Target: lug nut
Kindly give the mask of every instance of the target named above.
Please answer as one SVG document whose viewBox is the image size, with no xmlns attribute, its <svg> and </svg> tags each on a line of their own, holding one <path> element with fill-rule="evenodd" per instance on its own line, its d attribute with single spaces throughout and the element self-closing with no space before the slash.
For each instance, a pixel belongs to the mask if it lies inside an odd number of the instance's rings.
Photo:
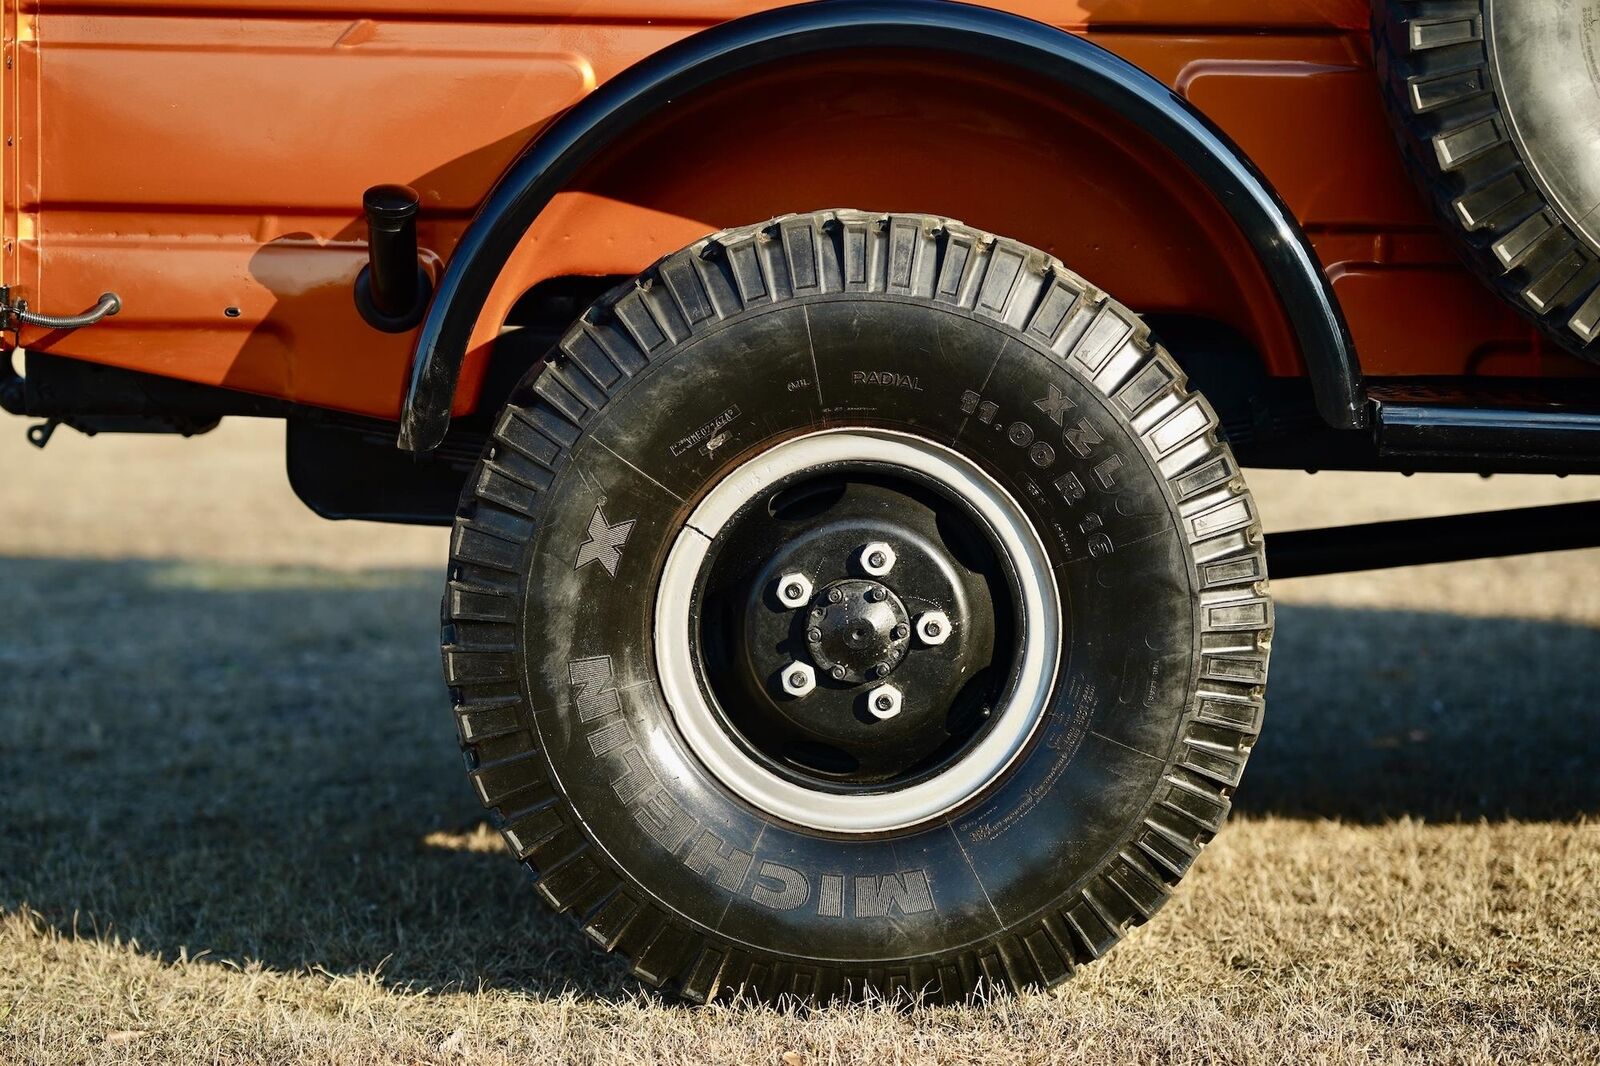
<svg viewBox="0 0 1600 1066">
<path fill-rule="evenodd" d="M 801 607 L 811 599 L 813 588 L 810 580 L 800 573 L 794 572 L 782 575 L 777 581 L 777 597 L 784 606 L 791 608 Z"/>
<path fill-rule="evenodd" d="M 870 713 L 879 720 L 887 720 L 901 712 L 902 694 L 894 684 L 883 684 L 869 691 L 867 695 L 867 706 Z"/>
<path fill-rule="evenodd" d="M 814 669 L 806 663 L 792 662 L 782 670 L 781 685 L 785 693 L 797 698 L 807 696 L 815 687 L 816 681 Z"/>
<path fill-rule="evenodd" d="M 925 613 L 918 617 L 916 624 L 918 638 L 927 645 L 936 646 L 944 643 L 949 637 L 952 627 L 946 614 L 942 611 L 934 610 Z"/>
<path fill-rule="evenodd" d="M 895 565 L 896 555 L 891 546 L 883 542 L 870 542 L 861 549 L 858 556 L 858 563 L 867 574 L 876 577 L 882 577 L 889 573 Z"/>
</svg>

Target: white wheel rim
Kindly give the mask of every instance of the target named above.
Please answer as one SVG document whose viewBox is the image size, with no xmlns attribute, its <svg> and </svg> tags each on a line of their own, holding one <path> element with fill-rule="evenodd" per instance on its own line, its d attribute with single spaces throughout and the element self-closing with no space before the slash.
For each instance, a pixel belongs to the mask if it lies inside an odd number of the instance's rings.
<svg viewBox="0 0 1600 1066">
<path fill-rule="evenodd" d="M 964 804 L 1002 774 L 1027 744 L 1045 713 L 1060 660 L 1062 628 L 1059 594 L 1042 541 L 1012 496 L 969 460 L 949 448 L 910 434 L 876 429 L 854 428 L 822 431 L 782 442 L 727 474 L 694 509 L 669 552 L 658 589 L 655 610 L 655 658 L 664 694 L 679 730 L 698 759 L 733 793 L 765 812 L 806 827 L 842 833 L 870 833 L 905 828 L 938 817 Z M 934 776 L 896 790 L 840 794 L 810 788 L 778 775 L 751 757 L 729 733 L 699 685 L 694 659 L 691 608 L 699 576 L 716 535 L 747 501 L 784 478 L 810 471 L 863 465 L 913 471 L 965 503 L 981 520 L 1014 572 L 1020 597 L 1018 665 L 1008 699 L 985 734 L 954 763 Z"/>
</svg>

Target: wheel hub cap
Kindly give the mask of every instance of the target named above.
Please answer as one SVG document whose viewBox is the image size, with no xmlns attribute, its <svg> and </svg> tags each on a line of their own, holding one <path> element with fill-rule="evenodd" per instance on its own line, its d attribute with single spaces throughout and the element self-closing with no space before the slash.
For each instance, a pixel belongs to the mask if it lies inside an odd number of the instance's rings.
<svg viewBox="0 0 1600 1066">
<path fill-rule="evenodd" d="M 896 593 L 875 580 L 847 579 L 829 584 L 807 615 L 806 648 L 818 668 L 833 679 L 855 684 L 888 676 L 903 659 L 910 643 L 910 617 Z"/>
</svg>

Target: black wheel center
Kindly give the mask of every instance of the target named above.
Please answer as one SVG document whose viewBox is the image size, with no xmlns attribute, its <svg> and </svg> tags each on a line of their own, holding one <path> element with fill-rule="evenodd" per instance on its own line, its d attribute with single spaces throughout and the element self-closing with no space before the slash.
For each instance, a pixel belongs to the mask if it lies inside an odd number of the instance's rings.
<svg viewBox="0 0 1600 1066">
<path fill-rule="evenodd" d="M 842 469 L 779 482 L 741 508 L 716 539 L 701 572 L 695 640 L 702 688 L 730 734 L 753 756 L 783 776 L 829 792 L 899 787 L 936 773 L 982 736 L 1014 667 L 1015 593 L 984 528 L 966 508 L 925 483 L 889 472 Z M 943 636 L 919 635 L 919 626 L 937 614 Z"/>
<path fill-rule="evenodd" d="M 903 659 L 909 646 L 911 631 L 909 615 L 899 597 L 881 582 L 864 579 L 847 579 L 834 582 L 821 591 L 807 615 L 806 646 L 818 669 L 836 681 L 855 683 L 887 677 Z"/>
</svg>

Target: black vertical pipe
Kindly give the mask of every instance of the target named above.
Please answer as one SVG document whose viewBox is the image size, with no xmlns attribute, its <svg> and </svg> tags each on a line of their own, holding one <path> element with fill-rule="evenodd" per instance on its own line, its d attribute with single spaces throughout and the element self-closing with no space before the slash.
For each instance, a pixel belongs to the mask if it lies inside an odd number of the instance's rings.
<svg viewBox="0 0 1600 1066">
<path fill-rule="evenodd" d="M 386 332 L 399 333 L 414 329 L 425 313 L 432 288 L 431 280 L 418 258 L 417 216 L 420 202 L 417 191 L 405 185 L 383 184 L 368 189 L 363 196 L 363 208 L 368 228 L 368 263 L 356 278 L 355 299 L 358 310 L 369 325 Z"/>
<path fill-rule="evenodd" d="M 418 302 L 417 254 L 418 250 L 416 220 L 420 202 L 417 192 L 407 185 L 382 184 L 368 188 L 363 197 L 363 207 L 367 222 L 371 301 L 375 310 L 385 317 L 397 319 L 404 317 Z"/>
</svg>

